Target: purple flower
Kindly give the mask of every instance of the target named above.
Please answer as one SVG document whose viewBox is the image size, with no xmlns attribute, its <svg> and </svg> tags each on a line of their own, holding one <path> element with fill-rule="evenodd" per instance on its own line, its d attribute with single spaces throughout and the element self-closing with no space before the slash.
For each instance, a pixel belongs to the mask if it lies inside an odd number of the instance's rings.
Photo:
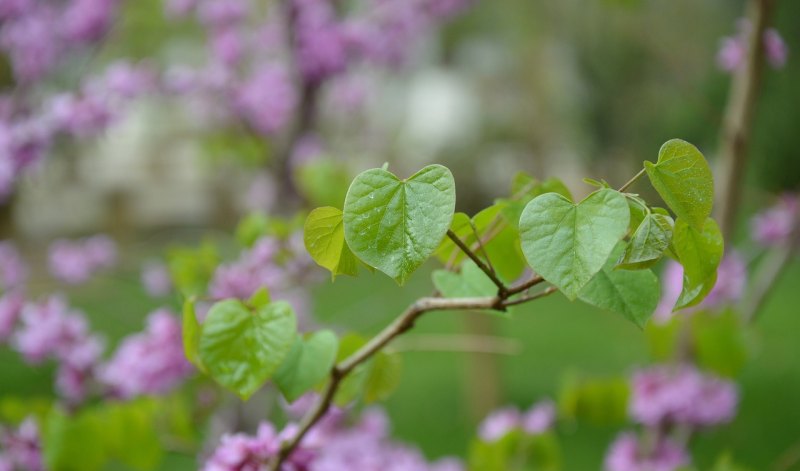
<svg viewBox="0 0 800 471">
<path fill-rule="evenodd" d="M 105 130 L 113 120 L 114 116 L 107 100 L 96 94 L 85 94 L 81 96 L 70 94 L 63 94 L 52 98 L 49 104 L 49 113 L 53 121 L 60 130 L 80 138 L 92 137 Z"/>
<path fill-rule="evenodd" d="M 634 434 L 628 432 L 620 434 L 610 448 L 605 459 L 605 471 L 674 471 L 690 463 L 690 457 L 684 448 L 666 438 L 660 438 L 651 446 L 646 449 L 644 443 L 640 443 Z"/>
<path fill-rule="evenodd" d="M 28 471 L 44 471 L 42 455 L 42 448 L 38 426 L 35 420 L 29 417 L 23 421 L 15 431 L 4 431 L 0 430 L 0 448 L 2 448 L 5 454 L 0 457 L 0 471 L 5 466 L 11 466 L 7 468 L 11 470 L 16 469 Z"/>
<path fill-rule="evenodd" d="M 189 15 L 197 6 L 197 0 L 166 0 L 165 9 L 167 15 L 173 18 L 181 18 Z"/>
<path fill-rule="evenodd" d="M 168 295 L 171 291 L 173 287 L 171 277 L 167 266 L 162 263 L 156 262 L 149 262 L 143 266 L 141 274 L 141 280 L 147 293 L 153 297 L 162 297 Z"/>
<path fill-rule="evenodd" d="M 7 52 L 10 57 L 15 76 L 19 82 L 32 82 L 41 78 L 54 67 L 62 51 L 63 43 L 58 36 L 58 14 L 43 6 L 38 6 L 34 11 L 4 25 L 0 31 L 0 47 Z"/>
<path fill-rule="evenodd" d="M 522 417 L 518 409 L 511 407 L 507 407 L 493 412 L 483 420 L 479 427 L 478 435 L 484 442 L 493 442 L 502 438 L 513 430 L 518 429 L 521 425 Z"/>
<path fill-rule="evenodd" d="M 205 25 L 211 28 L 224 28 L 237 25 L 245 19 L 250 12 L 246 1 L 242 0 L 227 0 L 223 1 L 215 0 L 201 0 L 198 9 L 198 17 Z"/>
<path fill-rule="evenodd" d="M 556 408 L 554 402 L 550 400 L 543 400 L 533 405 L 521 418 L 521 427 L 524 432 L 531 435 L 541 434 L 551 429 L 556 419 Z"/>
<path fill-rule="evenodd" d="M 291 119 L 297 102 L 296 92 L 293 86 L 288 73 L 283 67 L 275 64 L 267 64 L 256 70 L 239 88 L 235 93 L 234 101 L 236 110 L 246 120 L 259 132 L 269 136 L 283 129 Z"/>
<path fill-rule="evenodd" d="M 796 195 L 786 194 L 779 199 L 776 204 L 767 210 L 760 213 L 753 217 L 751 221 L 751 235 L 754 240 L 760 244 L 766 246 L 782 245 L 787 243 L 790 239 L 795 228 L 798 224 L 798 219 L 800 216 L 800 203 Z"/>
<path fill-rule="evenodd" d="M 116 0 L 70 0 L 61 18 L 61 22 L 66 38 L 73 41 L 90 43 L 100 40 L 110 28 L 113 21 L 117 6 Z"/>
<path fill-rule="evenodd" d="M 678 423 L 696 426 L 710 426 L 729 421 L 735 416 L 738 402 L 738 393 L 734 383 L 709 375 L 705 375 L 690 366 L 671 367 L 665 366 L 658 366 L 636 372 L 632 378 L 632 393 L 629 406 L 629 411 L 632 418 L 642 424 L 655 427 L 663 424 Z"/>
<path fill-rule="evenodd" d="M 767 59 L 771 66 L 775 69 L 780 69 L 784 67 L 788 58 L 788 48 L 777 30 L 770 28 L 764 32 L 763 41 Z"/>
<path fill-rule="evenodd" d="M 58 296 L 53 296 L 40 303 L 30 303 L 25 305 L 20 316 L 21 324 L 14 338 L 14 342 L 17 349 L 27 360 L 33 363 L 38 363 L 50 356 L 61 358 L 67 356 L 73 348 L 82 344 L 89 338 L 88 324 L 83 314 L 77 311 L 70 309 L 64 299 Z"/>
<path fill-rule="evenodd" d="M 25 282 L 28 276 L 28 268 L 15 246 L 9 241 L 0 241 L 0 287 L 8 290 L 21 287 Z"/>
<path fill-rule="evenodd" d="M 115 395 L 124 398 L 130 398 L 142 395 L 164 394 L 175 388 L 192 373 L 193 369 L 184 356 L 180 324 L 175 316 L 168 309 L 161 309 L 149 314 L 145 331 L 125 338 L 110 360 L 100 367 L 99 380 L 110 388 Z"/>
<path fill-rule="evenodd" d="M 292 4 L 294 11 L 296 35 L 295 40 L 295 53 L 299 68 L 306 81 L 311 82 L 319 82 L 344 70 L 347 65 L 347 55 L 345 38 L 341 34 L 334 7 L 328 0 L 293 0 Z"/>
<path fill-rule="evenodd" d="M 741 37 L 725 37 L 721 39 L 720 49 L 717 54 L 717 64 L 723 71 L 732 72 L 736 70 L 743 64 L 746 59 L 746 45 Z"/>
<path fill-rule="evenodd" d="M 93 274 L 99 270 L 113 266 L 117 257 L 117 248 L 113 240 L 106 236 L 100 235 L 74 241 L 58 240 L 52 243 L 49 249 L 49 267 L 52 275 L 58 279 L 70 284 L 78 284 L 86 282 Z"/>
<path fill-rule="evenodd" d="M 230 27 L 215 30 L 211 34 L 211 47 L 215 57 L 221 63 L 227 67 L 234 67 L 240 63 L 244 57 L 246 46 L 242 31 Z"/>
<path fill-rule="evenodd" d="M 280 445 L 279 438 L 271 424 L 263 423 L 259 426 L 256 436 L 250 436 L 241 433 L 223 436 L 220 444 L 203 467 L 201 471 L 259 471 L 263 469 L 266 461 L 277 453 Z"/>
<path fill-rule="evenodd" d="M 21 292 L 13 291 L 8 291 L 0 299 L 0 342 L 7 340 L 12 333 L 17 320 L 20 315 L 25 302 L 25 299 Z"/>
</svg>

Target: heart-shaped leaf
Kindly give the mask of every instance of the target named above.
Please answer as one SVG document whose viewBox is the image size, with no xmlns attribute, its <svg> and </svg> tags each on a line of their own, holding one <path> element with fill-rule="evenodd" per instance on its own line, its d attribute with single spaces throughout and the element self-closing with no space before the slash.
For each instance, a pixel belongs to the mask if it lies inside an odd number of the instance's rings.
<svg viewBox="0 0 800 471">
<path fill-rule="evenodd" d="M 441 165 L 430 165 L 405 180 L 401 180 L 391 173 L 383 169 L 372 169 L 359 174 L 351 184 L 346 197 L 343 214 L 345 240 L 354 254 L 362 260 L 393 278 L 401 284 L 436 250 L 450 226 L 455 206 L 455 185 L 451 172 Z"/>
<path fill-rule="evenodd" d="M 594 192 L 577 205 L 559 194 L 549 193 L 533 199 L 526 207 L 520 219 L 520 230 L 523 253 L 533 269 L 548 281 L 560 289 L 569 299 L 574 300 L 583 288 L 604 265 L 616 245 L 626 232 L 629 223 L 630 213 L 625 197 L 615 190 L 601 189 Z"/>
<path fill-rule="evenodd" d="M 692 306 L 701 302 L 713 287 L 716 281 L 717 269 L 724 253 L 724 242 L 717 223 L 713 219 L 707 218 L 701 230 L 696 229 L 683 219 L 678 218 L 675 223 L 673 242 L 673 246 L 677 256 L 683 268 L 683 291 L 676 305 L 676 309 Z"/>
<path fill-rule="evenodd" d="M 347 245 L 344 238 L 344 229 L 341 210 L 333 207 L 321 207 L 313 210 L 307 217 L 304 228 L 304 241 L 306 249 L 316 263 L 329 270 L 334 278 L 339 274 L 344 274 L 354 276 L 358 274 L 358 261 Z"/>
<path fill-rule="evenodd" d="M 674 222 L 671 217 L 662 214 L 650 213 L 645 216 L 631 237 L 630 241 L 617 267 L 624 269 L 640 269 L 647 268 L 653 265 L 661 258 L 671 242 Z"/>
<path fill-rule="evenodd" d="M 642 329 L 657 307 L 660 296 L 660 288 L 658 279 L 654 273 L 648 269 L 632 271 L 614 269 L 615 261 L 623 250 L 620 244 L 604 266 L 592 279 L 580 293 L 579 299 L 587 303 L 622 315 Z"/>
<path fill-rule="evenodd" d="M 312 334 L 305 338 L 297 337 L 291 351 L 274 376 L 273 380 L 289 402 L 294 402 L 299 397 L 325 379 L 329 374 L 337 356 L 338 346 L 338 339 L 332 331 L 323 330 Z"/>
<path fill-rule="evenodd" d="M 210 310 L 202 328 L 198 349 L 199 358 L 210 374 L 217 382 L 246 399 L 262 386 L 278 368 L 291 349 L 296 333 L 296 320 L 291 306 L 285 302 L 278 301 L 252 311 L 239 300 L 227 300 L 216 303 Z"/>
<path fill-rule="evenodd" d="M 702 154 L 696 147 L 685 141 L 678 139 L 674 139 L 665 143 L 660 149 L 657 163 L 644 162 L 649 179 L 662 198 L 677 216 L 685 220 L 697 230 L 701 230 L 706 219 L 711 213 L 713 202 L 713 178 L 711 170 L 706 160 Z"/>
</svg>

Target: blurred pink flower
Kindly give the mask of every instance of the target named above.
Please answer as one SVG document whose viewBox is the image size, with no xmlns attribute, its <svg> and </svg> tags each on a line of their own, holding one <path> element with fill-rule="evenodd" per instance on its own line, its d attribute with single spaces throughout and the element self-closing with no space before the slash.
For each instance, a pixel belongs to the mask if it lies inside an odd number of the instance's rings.
<svg viewBox="0 0 800 471">
<path fill-rule="evenodd" d="M 521 427 L 524 432 L 531 435 L 541 434 L 550 430 L 554 425 L 556 418 L 556 410 L 555 403 L 550 400 L 544 400 L 536 403 L 521 417 Z"/>
<path fill-rule="evenodd" d="M 781 197 L 772 207 L 754 216 L 751 222 L 751 235 L 753 239 L 761 245 L 768 246 L 781 245 L 787 243 L 793 232 L 798 224 L 798 218 L 800 218 L 800 202 L 796 195 L 786 194 Z"/>
<path fill-rule="evenodd" d="M 141 274 L 141 280 L 146 292 L 153 297 L 162 297 L 168 295 L 173 288 L 172 281 L 168 268 L 165 264 L 158 262 L 148 262 L 143 266 Z"/>
<path fill-rule="evenodd" d="M 479 427 L 478 435 L 484 442 L 493 442 L 502 438 L 512 431 L 519 428 L 522 418 L 519 410 L 513 407 L 506 407 L 493 412 L 485 418 Z"/>
<path fill-rule="evenodd" d="M 649 451 L 645 451 L 645 444 L 640 442 L 633 433 L 626 432 L 619 435 L 608 451 L 605 460 L 605 471 L 675 471 L 689 464 L 691 460 L 686 450 L 677 444 L 664 437 L 658 439 L 656 443 L 651 446 Z"/>
<path fill-rule="evenodd" d="M 0 241 L 0 288 L 7 290 L 22 287 L 28 276 L 28 268 L 16 247 L 9 241 Z"/>
<path fill-rule="evenodd" d="M 6 431 L 0 430 L 0 447 L 3 451 L 5 455 L 0 455 L 0 471 L 4 465 L 11 471 L 15 469 L 27 471 L 45 471 L 42 454 L 42 447 L 38 425 L 33 417 L 28 417 L 20 424 L 16 430 L 12 430 Z"/>
<path fill-rule="evenodd" d="M 771 66 L 775 69 L 780 69 L 784 67 L 788 59 L 788 48 L 778 31 L 773 28 L 770 28 L 765 31 L 763 40 L 767 59 Z"/>
</svg>

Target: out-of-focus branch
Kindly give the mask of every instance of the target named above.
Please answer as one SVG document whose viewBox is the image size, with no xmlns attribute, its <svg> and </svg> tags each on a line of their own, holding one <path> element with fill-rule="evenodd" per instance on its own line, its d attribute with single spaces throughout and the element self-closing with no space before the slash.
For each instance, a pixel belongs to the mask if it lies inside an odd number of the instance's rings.
<svg viewBox="0 0 800 471">
<path fill-rule="evenodd" d="M 724 238 L 730 240 L 734 230 L 740 201 L 740 187 L 747 164 L 748 150 L 752 129 L 753 120 L 765 62 L 763 39 L 764 33 L 767 28 L 776 0 L 749 0 L 747 15 L 750 25 L 747 54 L 747 59 L 742 67 L 735 73 L 729 96 L 722 129 L 720 154 L 717 169 L 716 215 Z"/>
</svg>

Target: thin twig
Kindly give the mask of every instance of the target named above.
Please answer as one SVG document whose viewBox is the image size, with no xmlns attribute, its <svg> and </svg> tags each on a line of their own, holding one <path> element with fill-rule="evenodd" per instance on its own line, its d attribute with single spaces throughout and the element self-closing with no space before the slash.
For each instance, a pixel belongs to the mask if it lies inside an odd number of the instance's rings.
<svg viewBox="0 0 800 471">
<path fill-rule="evenodd" d="M 558 290 L 553 286 L 547 288 L 541 292 L 531 295 L 521 297 L 513 300 L 509 300 L 502 303 L 502 306 L 508 307 L 525 303 L 551 294 Z"/>
<path fill-rule="evenodd" d="M 481 239 L 474 222 L 470 219 L 469 223 L 477 242 L 478 246 L 478 250 L 481 252 L 485 259 L 489 269 L 494 273 L 496 273 L 496 271 L 492 264 L 492 263 L 487 251 L 485 249 L 484 245 L 481 241 Z"/>
<path fill-rule="evenodd" d="M 643 168 L 627 182 L 621 187 L 620 187 L 618 191 L 620 192 L 624 192 L 634 183 L 642 176 L 645 174 L 646 170 Z"/>
<path fill-rule="evenodd" d="M 497 277 L 496 273 L 485 264 L 452 230 L 447 230 L 447 236 L 485 273 L 498 288 L 498 296 L 504 296 L 507 291 L 507 288 L 503 282 Z"/>
<path fill-rule="evenodd" d="M 512 287 L 507 290 L 507 294 L 510 296 L 523 292 L 545 281 L 544 278 L 538 275 L 533 275 L 532 277 L 516 286 Z"/>
<path fill-rule="evenodd" d="M 744 299 L 742 307 L 742 314 L 745 323 L 751 323 L 755 321 L 768 296 L 776 285 L 777 281 L 793 259 L 798 247 L 798 242 L 795 240 L 791 240 L 781 246 L 772 249 L 761 263 L 758 270 L 755 275 L 751 286 L 749 295 Z M 796 228 L 793 234 L 799 234 L 798 228 Z"/>
</svg>

